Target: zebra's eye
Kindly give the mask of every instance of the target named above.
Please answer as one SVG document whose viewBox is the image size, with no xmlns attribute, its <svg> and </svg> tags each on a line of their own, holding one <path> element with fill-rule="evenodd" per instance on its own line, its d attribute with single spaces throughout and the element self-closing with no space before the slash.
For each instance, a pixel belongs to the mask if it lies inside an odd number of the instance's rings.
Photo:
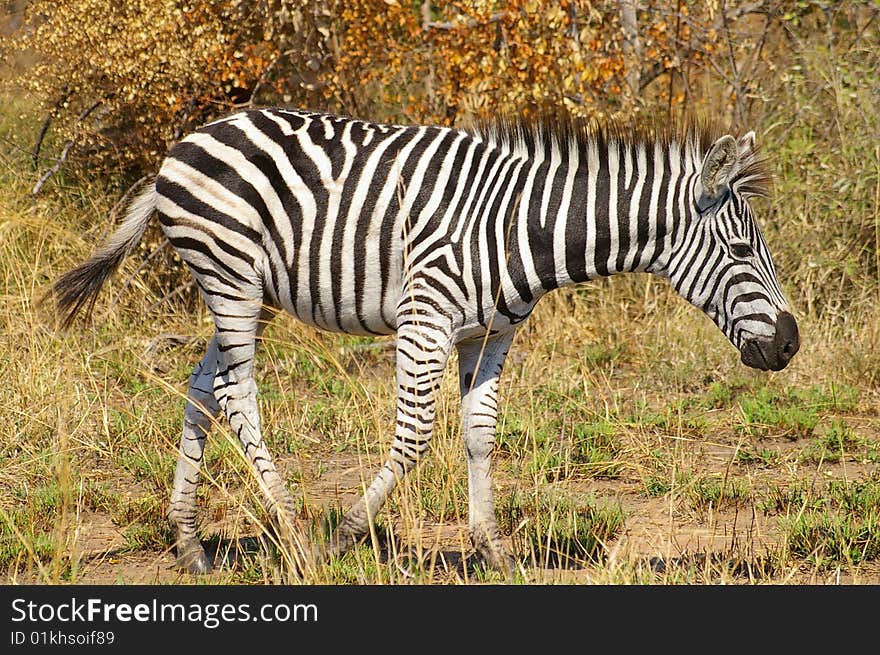
<svg viewBox="0 0 880 655">
<path fill-rule="evenodd" d="M 731 244 L 730 249 L 731 253 L 735 258 L 740 259 L 745 259 L 749 258 L 752 254 L 752 249 L 750 245 L 745 243 L 734 243 L 736 244 Z"/>
</svg>

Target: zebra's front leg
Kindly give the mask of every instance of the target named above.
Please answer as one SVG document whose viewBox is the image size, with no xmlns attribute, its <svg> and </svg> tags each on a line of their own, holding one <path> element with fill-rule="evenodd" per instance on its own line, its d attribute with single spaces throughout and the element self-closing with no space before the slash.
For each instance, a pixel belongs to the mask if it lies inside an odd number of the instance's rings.
<svg viewBox="0 0 880 655">
<path fill-rule="evenodd" d="M 176 533 L 176 564 L 189 573 L 198 574 L 211 573 L 212 566 L 198 538 L 196 526 L 196 497 L 198 478 L 203 459 L 204 444 L 212 422 L 221 410 L 214 396 L 213 387 L 217 362 L 217 340 L 212 339 L 202 360 L 195 368 L 189 380 L 188 399 L 184 414 L 183 433 L 177 463 L 171 500 L 167 516 Z"/>
<path fill-rule="evenodd" d="M 329 541 L 323 548 L 327 555 L 336 556 L 346 552 L 369 532 L 372 521 L 396 485 L 417 463 L 428 447 L 432 437 L 435 414 L 435 394 L 443 376 L 451 346 L 450 329 L 423 323 L 419 324 L 416 319 L 398 325 L 396 353 L 397 409 L 395 436 L 388 457 L 379 473 L 366 490 L 362 498 L 346 512 Z"/>
<path fill-rule="evenodd" d="M 515 562 L 503 545 L 496 518 L 492 482 L 491 456 L 494 448 L 497 419 L 497 394 L 499 377 L 513 337 L 513 331 L 483 340 L 458 343 L 460 384 L 461 388 L 462 432 L 467 454 L 469 498 L 469 525 L 471 541 L 479 557 L 490 567 L 507 575 L 511 575 L 515 569 Z"/>
<path fill-rule="evenodd" d="M 262 436 L 257 396 L 257 386 L 253 376 L 259 312 L 246 312 L 252 304 L 242 302 L 240 307 L 225 307 L 223 314 L 215 313 L 218 362 L 214 386 L 214 394 L 233 431 L 238 437 L 254 472 L 262 493 L 266 510 L 277 526 L 285 551 L 296 571 L 301 574 L 311 569 L 311 552 L 307 547 L 304 531 L 296 519 L 296 508 L 292 498 L 275 466 L 273 459 Z"/>
</svg>

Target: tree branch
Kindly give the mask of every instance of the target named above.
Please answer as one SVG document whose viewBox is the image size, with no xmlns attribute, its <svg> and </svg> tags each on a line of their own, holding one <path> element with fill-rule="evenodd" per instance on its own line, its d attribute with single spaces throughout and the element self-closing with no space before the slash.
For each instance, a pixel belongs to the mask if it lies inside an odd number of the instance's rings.
<svg viewBox="0 0 880 655">
<path fill-rule="evenodd" d="M 63 88 L 61 97 L 56 102 L 52 109 L 46 117 L 39 133 L 31 155 L 34 169 L 37 169 L 39 164 L 39 156 L 43 141 L 48 131 L 51 121 L 70 96 L 70 92 Z"/>
<path fill-rule="evenodd" d="M 74 142 L 70 140 L 65 143 L 60 156 L 57 159 L 54 165 L 43 174 L 33 188 L 31 192 L 32 197 L 37 195 L 40 191 L 45 183 L 58 171 L 66 160 L 70 150 L 72 147 Z"/>
<path fill-rule="evenodd" d="M 648 69 L 641 72 L 639 76 L 639 84 L 638 89 L 639 95 L 652 82 L 666 71 L 666 69 L 662 62 L 654 62 Z"/>
<path fill-rule="evenodd" d="M 446 31 L 462 28 L 470 28 L 475 27 L 481 24 L 477 19 L 470 19 L 465 21 L 428 22 L 423 24 L 425 29 L 448 30 Z M 486 22 L 491 23 L 499 21 L 506 16 L 506 12 L 496 12 L 489 17 Z"/>
<path fill-rule="evenodd" d="M 273 70 L 281 60 L 296 52 L 292 49 L 288 49 L 278 54 L 264 70 L 254 85 L 249 98 L 247 102 L 241 104 L 246 107 L 252 107 L 256 106 L 255 99 L 258 94 L 262 89 Z"/>
<path fill-rule="evenodd" d="M 72 139 L 65 142 L 60 155 L 53 166 L 45 173 L 40 178 L 31 191 L 31 196 L 34 197 L 38 194 L 46 182 L 55 174 L 56 174 L 66 160 L 70 151 L 74 144 L 74 140 Z M 80 123 L 98 107 L 103 103 L 103 100 L 99 100 L 85 110 L 77 117 L 76 124 Z M 45 123 L 38 142 L 38 146 L 42 143 L 43 137 L 48 127 L 48 118 Z M 34 153 L 35 162 L 40 148 L 37 148 Z"/>
</svg>

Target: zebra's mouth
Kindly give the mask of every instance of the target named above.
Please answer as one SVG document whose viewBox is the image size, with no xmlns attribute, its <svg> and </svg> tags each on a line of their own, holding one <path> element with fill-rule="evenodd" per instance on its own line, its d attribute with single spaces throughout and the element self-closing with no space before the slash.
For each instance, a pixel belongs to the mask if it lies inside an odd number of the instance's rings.
<svg viewBox="0 0 880 655">
<path fill-rule="evenodd" d="M 764 371 L 770 370 L 777 371 L 784 369 L 797 352 L 799 348 L 799 336 L 797 324 L 793 316 L 785 311 L 777 316 L 776 331 L 773 337 L 756 337 L 746 340 L 741 349 L 741 362 L 747 366 Z"/>
</svg>

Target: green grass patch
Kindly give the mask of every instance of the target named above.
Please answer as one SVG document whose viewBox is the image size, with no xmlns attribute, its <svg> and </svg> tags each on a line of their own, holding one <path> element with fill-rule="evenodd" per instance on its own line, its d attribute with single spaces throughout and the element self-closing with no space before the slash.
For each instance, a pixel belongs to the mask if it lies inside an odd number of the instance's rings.
<svg viewBox="0 0 880 655">
<path fill-rule="evenodd" d="M 859 438 L 851 428 L 841 421 L 832 421 L 825 434 L 808 444 L 799 457 L 800 461 L 819 465 L 823 463 L 837 463 L 849 453 L 853 453 L 862 447 L 863 440 Z"/>
<path fill-rule="evenodd" d="M 410 475 L 404 483 L 415 494 L 419 510 L 426 516 L 435 522 L 456 521 L 468 516 L 468 488 L 467 475 L 465 471 L 458 472 L 452 471 L 432 457 L 421 463 Z"/>
<path fill-rule="evenodd" d="M 783 436 L 793 440 L 812 436 L 821 419 L 827 414 L 851 411 L 855 408 L 859 392 L 851 386 L 831 384 L 829 388 L 814 385 L 804 389 L 795 389 L 777 390 L 765 386 L 754 391 L 740 395 L 737 400 L 741 414 L 739 430 L 753 437 Z"/>
<path fill-rule="evenodd" d="M 43 562 L 47 561 L 56 553 L 58 536 L 55 526 L 60 522 L 65 493 L 54 480 L 32 488 L 19 487 L 13 494 L 14 507 L 7 509 L 0 513 L 0 567 L 8 566 L 12 561 L 30 557 Z"/>
<path fill-rule="evenodd" d="M 518 490 L 501 498 L 498 509 L 499 525 L 503 533 L 511 533 L 516 556 L 534 566 L 561 565 L 599 560 L 608 542 L 620 532 L 624 525 L 625 515 L 620 507 L 610 504 L 600 504 L 592 495 L 574 499 L 561 496 L 527 495 Z"/>
<path fill-rule="evenodd" d="M 744 506 L 749 500 L 751 496 L 748 481 L 740 478 L 721 478 L 717 476 L 696 476 L 684 485 L 684 491 L 691 507 L 701 514 L 705 514 L 712 510 L 726 509 Z"/>
<path fill-rule="evenodd" d="M 764 467 L 771 467 L 777 464 L 780 460 L 780 455 L 778 451 L 773 450 L 766 448 L 754 448 L 744 447 L 737 450 L 735 460 L 740 464 L 752 464 Z"/>
<path fill-rule="evenodd" d="M 785 534 L 785 546 L 792 556 L 804 559 L 821 568 L 832 568 L 839 565 L 855 564 L 880 558 L 880 483 L 876 480 L 869 479 L 854 482 L 830 481 L 820 488 L 798 485 L 787 494 L 780 494 L 776 500 L 777 508 L 785 512 L 780 521 Z"/>
<path fill-rule="evenodd" d="M 525 473 L 540 482 L 554 482 L 574 476 L 610 478 L 617 478 L 621 472 L 620 457 L 621 448 L 618 439 L 619 426 L 614 411 L 602 415 L 592 411 L 580 397 L 580 390 L 570 392 L 555 386 L 541 386 L 533 396 L 531 406 L 510 405 L 500 419 L 495 450 L 500 454 L 508 454 L 521 463 Z"/>
</svg>

